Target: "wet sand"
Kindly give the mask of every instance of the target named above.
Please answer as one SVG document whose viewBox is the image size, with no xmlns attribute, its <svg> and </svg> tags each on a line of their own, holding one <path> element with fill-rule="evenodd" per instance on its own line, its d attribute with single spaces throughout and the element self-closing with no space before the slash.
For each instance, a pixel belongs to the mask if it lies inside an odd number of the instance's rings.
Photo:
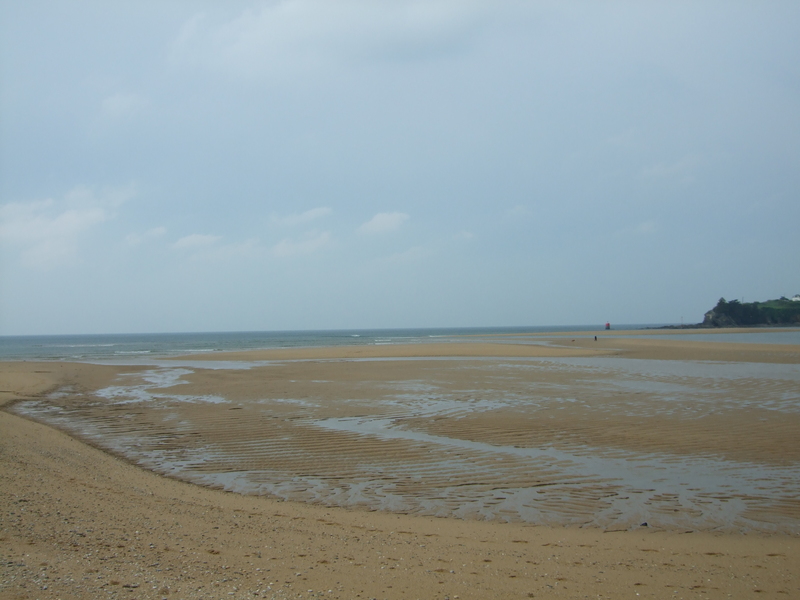
<svg viewBox="0 0 800 600">
<path fill-rule="evenodd" d="M 336 597 L 340 598 L 617 597 L 791 597 L 800 594 L 800 551 L 797 467 L 800 450 L 795 373 L 800 357 L 797 346 L 765 346 L 624 338 L 599 340 L 565 337 L 553 345 L 488 343 L 278 351 L 201 357 L 171 367 L 94 365 L 59 363 L 3 363 L 0 367 L 0 430 L 3 570 L 0 597 L 91 598 L 105 595 L 143 598 Z M 627 472 L 585 474 L 580 468 L 597 464 L 629 465 L 632 456 L 641 461 L 641 473 L 660 472 L 676 479 L 673 493 L 625 489 Z M 681 483 L 683 465 L 734 466 L 733 481 L 754 489 L 705 490 L 712 481 Z M 132 462 L 185 479 L 271 496 L 248 496 L 195 486 L 137 468 Z M 81 442 L 18 413 L 71 430 Z M 240 361 L 239 368 L 220 368 L 222 359 Z"/>
</svg>

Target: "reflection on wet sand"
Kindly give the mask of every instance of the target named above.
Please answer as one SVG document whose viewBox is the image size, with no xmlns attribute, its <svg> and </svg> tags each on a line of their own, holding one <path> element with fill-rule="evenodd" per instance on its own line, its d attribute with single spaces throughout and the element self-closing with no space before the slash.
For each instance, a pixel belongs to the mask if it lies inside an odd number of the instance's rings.
<svg viewBox="0 0 800 600">
<path fill-rule="evenodd" d="M 743 530 L 800 533 L 800 369 L 796 364 L 629 359 L 617 356 L 522 358 L 504 356 L 375 360 L 325 359 L 232 364 L 230 369 L 164 365 L 120 376 L 113 386 L 82 394 L 68 388 L 45 399 L 18 403 L 14 410 L 62 428 L 145 467 L 181 479 L 234 491 L 325 504 L 464 518 L 556 524 L 586 524 L 614 530 L 647 525 L 667 529 Z"/>
</svg>

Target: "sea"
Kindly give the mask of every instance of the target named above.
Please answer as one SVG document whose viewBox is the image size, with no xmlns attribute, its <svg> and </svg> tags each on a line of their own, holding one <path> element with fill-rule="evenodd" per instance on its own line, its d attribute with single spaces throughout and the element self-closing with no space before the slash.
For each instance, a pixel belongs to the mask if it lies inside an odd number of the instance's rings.
<svg viewBox="0 0 800 600">
<path fill-rule="evenodd" d="M 511 334 L 530 334 L 603 331 L 604 326 L 595 324 L 575 326 L 436 328 L 380 329 L 227 332 L 69 335 L 0 336 L 0 360 L 112 361 L 135 358 L 166 358 L 197 353 L 307 347 L 324 347 L 350 345 L 378 345 L 451 341 L 462 336 L 507 336 Z M 639 324 L 614 326 L 615 333 L 660 326 Z"/>
</svg>

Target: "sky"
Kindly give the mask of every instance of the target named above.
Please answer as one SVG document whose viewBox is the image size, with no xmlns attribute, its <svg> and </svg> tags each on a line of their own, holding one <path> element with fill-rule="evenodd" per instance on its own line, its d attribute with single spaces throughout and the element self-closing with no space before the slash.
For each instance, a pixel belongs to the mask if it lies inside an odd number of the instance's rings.
<svg viewBox="0 0 800 600">
<path fill-rule="evenodd" d="M 699 322 L 720 297 L 750 301 L 800 294 L 800 3 L 793 1 L 584 2 L 450 0 L 118 1 L 0 1 L 0 335 L 434 327 L 472 327 Z"/>
</svg>

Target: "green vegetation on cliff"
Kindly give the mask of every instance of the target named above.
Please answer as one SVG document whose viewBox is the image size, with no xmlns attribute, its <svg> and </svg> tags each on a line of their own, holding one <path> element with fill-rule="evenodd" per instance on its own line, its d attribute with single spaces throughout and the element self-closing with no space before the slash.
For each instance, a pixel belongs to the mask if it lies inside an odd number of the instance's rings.
<svg viewBox="0 0 800 600">
<path fill-rule="evenodd" d="M 706 327 L 726 327 L 768 325 L 800 325 L 800 301 L 794 301 L 783 297 L 779 299 L 762 302 L 742 303 L 737 300 L 727 301 L 722 297 L 715 307 L 706 313 L 702 325 Z"/>
</svg>

